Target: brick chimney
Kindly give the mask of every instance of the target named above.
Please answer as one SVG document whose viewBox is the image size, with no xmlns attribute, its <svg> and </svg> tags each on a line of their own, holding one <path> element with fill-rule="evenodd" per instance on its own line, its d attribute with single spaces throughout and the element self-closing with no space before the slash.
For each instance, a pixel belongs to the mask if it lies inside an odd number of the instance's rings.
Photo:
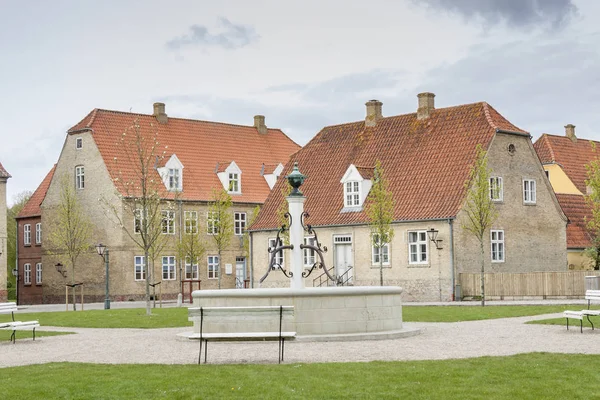
<svg viewBox="0 0 600 400">
<path fill-rule="evenodd" d="M 575 125 L 571 124 L 569 124 L 565 126 L 565 132 L 567 137 L 574 143 L 578 142 L 577 141 L 577 138 L 575 134 Z"/>
<path fill-rule="evenodd" d="M 265 124 L 265 116 L 261 115 L 255 115 L 254 118 L 254 126 L 258 131 L 258 132 L 262 134 L 266 134 L 268 132 L 267 128 Z"/>
<path fill-rule="evenodd" d="M 368 127 L 375 127 L 377 120 L 382 118 L 382 102 L 375 100 L 370 100 L 365 103 L 366 107 L 366 111 L 365 126 Z"/>
<path fill-rule="evenodd" d="M 162 124 L 166 124 L 168 121 L 168 117 L 166 113 L 165 112 L 165 104 L 163 103 L 158 102 L 153 104 L 153 114 L 156 118 L 158 122 Z"/>
<path fill-rule="evenodd" d="M 424 93 L 418 93 L 418 100 L 417 119 L 420 120 L 428 118 L 430 115 L 431 111 L 435 109 L 434 101 L 435 93 L 426 92 Z"/>
</svg>

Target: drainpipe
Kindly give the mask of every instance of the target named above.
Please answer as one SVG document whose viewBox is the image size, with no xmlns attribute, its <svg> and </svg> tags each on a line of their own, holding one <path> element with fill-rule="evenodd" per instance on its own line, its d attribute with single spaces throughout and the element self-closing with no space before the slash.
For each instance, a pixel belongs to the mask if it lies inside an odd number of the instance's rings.
<svg viewBox="0 0 600 400">
<path fill-rule="evenodd" d="M 254 280 L 253 261 L 253 245 L 252 247 L 253 241 L 253 232 L 249 232 L 249 252 L 250 272 L 250 287 L 254 289 Z"/>
<path fill-rule="evenodd" d="M 183 226 L 183 217 L 182 200 L 179 200 L 179 245 L 180 247 L 182 242 Z M 178 292 L 181 293 L 181 289 L 183 277 L 182 269 L 183 270 L 182 264 L 183 260 L 178 255 L 179 263 L 179 276 L 180 281 L 179 285 Z"/>
<path fill-rule="evenodd" d="M 19 274 L 20 276 L 19 269 L 19 244 L 18 223 L 18 219 L 17 221 L 15 217 L 16 222 L 15 251 L 15 267 L 17 270 L 17 275 L 15 278 L 15 288 L 16 304 L 19 305 Z M 7 246 L 8 244 L 8 239 L 7 241 Z M 7 252 L 8 254 L 8 250 L 7 248 Z"/>
<path fill-rule="evenodd" d="M 455 273 L 454 256 L 454 238 L 453 223 L 453 219 L 448 219 L 450 235 L 450 261 L 451 271 L 452 293 L 452 301 L 456 301 L 455 295 L 456 295 Z"/>
</svg>

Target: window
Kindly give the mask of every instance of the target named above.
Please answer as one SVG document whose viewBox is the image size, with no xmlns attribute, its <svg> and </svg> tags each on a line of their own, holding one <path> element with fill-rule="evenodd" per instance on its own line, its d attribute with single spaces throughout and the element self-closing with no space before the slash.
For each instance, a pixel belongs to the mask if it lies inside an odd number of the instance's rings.
<svg viewBox="0 0 600 400">
<path fill-rule="evenodd" d="M 134 257 L 135 273 L 135 280 L 138 281 L 145 280 L 146 276 L 145 256 L 136 256 Z"/>
<path fill-rule="evenodd" d="M 305 267 L 311 267 L 315 264 L 316 260 L 316 254 L 315 250 L 311 249 L 303 249 L 303 263 Z M 313 237 L 305 237 L 304 240 L 304 244 L 307 245 L 315 245 L 315 238 Z"/>
<path fill-rule="evenodd" d="M 31 245 L 31 225 L 29 224 L 25 224 L 24 227 L 24 245 Z"/>
<path fill-rule="evenodd" d="M 219 257 L 217 256 L 208 256 L 208 279 L 216 279 L 218 278 L 219 268 Z"/>
<path fill-rule="evenodd" d="M 31 264 L 27 263 L 28 264 L 24 264 L 24 284 L 27 285 L 31 285 Z"/>
<path fill-rule="evenodd" d="M 197 258 L 196 261 L 193 265 L 191 262 L 191 258 L 186 256 L 185 261 L 185 279 L 192 280 L 197 280 L 199 279 L 198 274 L 198 267 Z"/>
<path fill-rule="evenodd" d="M 36 244 L 41 244 L 42 238 L 41 223 L 36 223 Z"/>
<path fill-rule="evenodd" d="M 389 243 L 381 243 L 378 235 L 374 235 L 375 239 L 379 245 L 379 246 L 372 245 L 372 265 L 380 265 L 380 261 L 384 265 L 389 265 Z"/>
<path fill-rule="evenodd" d="M 82 142 L 82 138 L 77 138 L 76 141 L 76 149 L 81 149 L 83 147 Z"/>
<path fill-rule="evenodd" d="M 239 174 L 237 173 L 229 173 L 228 176 L 229 181 L 228 186 L 228 191 L 234 193 L 238 193 L 240 192 L 239 187 Z"/>
<path fill-rule="evenodd" d="M 428 243 L 427 234 L 424 230 L 422 231 L 408 231 L 409 253 L 409 264 L 428 264 Z"/>
<path fill-rule="evenodd" d="M 234 215 L 234 231 L 235 235 L 243 235 L 246 227 L 246 213 L 240 212 L 235 212 Z"/>
<path fill-rule="evenodd" d="M 273 266 L 283 267 L 284 263 L 284 257 L 283 250 L 281 250 L 275 254 L 275 264 L 277 264 Z M 268 241 L 268 247 L 271 249 L 275 249 L 273 248 L 277 247 L 276 238 L 269 238 Z M 269 251 L 269 262 L 271 258 L 271 253 Z M 279 245 L 281 245 L 281 239 L 279 239 L 280 241 Z"/>
<path fill-rule="evenodd" d="M 491 177 L 490 180 L 490 196 L 491 200 L 496 201 L 502 201 L 503 199 L 503 192 L 502 177 Z"/>
<path fill-rule="evenodd" d="M 75 169 L 76 185 L 76 189 L 84 189 L 85 185 L 84 172 L 84 167 L 82 166 L 77 166 Z"/>
<path fill-rule="evenodd" d="M 504 230 L 491 230 L 491 258 L 492 262 L 504 262 L 505 258 L 504 239 Z"/>
<path fill-rule="evenodd" d="M 170 168 L 168 171 L 168 189 L 172 191 L 180 189 L 180 170 L 176 168 Z"/>
<path fill-rule="evenodd" d="M 219 222 L 218 213 L 216 212 L 207 212 L 207 234 L 212 235 L 216 235 L 218 232 L 218 227 Z"/>
<path fill-rule="evenodd" d="M 345 183 L 344 189 L 345 201 L 345 207 L 358 207 L 360 204 L 359 181 L 351 181 Z"/>
<path fill-rule="evenodd" d="M 524 179 L 523 182 L 523 197 L 524 203 L 533 204 L 537 203 L 536 202 L 536 181 L 532 179 Z"/>
<path fill-rule="evenodd" d="M 197 216 L 197 212 L 195 211 L 185 211 L 184 214 L 185 233 L 188 234 L 197 234 L 198 232 Z"/>
<path fill-rule="evenodd" d="M 174 256 L 163 256 L 162 259 L 162 278 L 165 280 L 175 280 L 176 278 L 175 265 L 176 264 Z"/>
<path fill-rule="evenodd" d="M 42 264 L 40 263 L 36 263 L 36 283 L 37 285 L 41 285 L 42 283 Z"/>
<path fill-rule="evenodd" d="M 141 232 L 143 228 L 144 214 L 142 209 L 136 209 L 134 213 L 134 232 L 137 234 L 141 233 Z"/>
<path fill-rule="evenodd" d="M 161 221 L 162 229 L 162 233 L 165 234 L 174 234 L 175 232 L 175 223 L 174 225 L 175 212 L 173 211 L 167 210 L 163 210 L 161 211 L 162 215 L 162 223 Z"/>
</svg>

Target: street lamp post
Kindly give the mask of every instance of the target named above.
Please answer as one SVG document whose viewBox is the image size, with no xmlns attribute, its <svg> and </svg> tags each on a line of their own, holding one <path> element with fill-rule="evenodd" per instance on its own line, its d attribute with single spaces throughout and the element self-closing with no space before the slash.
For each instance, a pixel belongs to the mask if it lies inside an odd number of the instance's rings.
<svg viewBox="0 0 600 400">
<path fill-rule="evenodd" d="M 104 244 L 99 243 L 96 247 L 97 252 L 103 259 L 105 263 L 106 286 L 105 291 L 104 309 L 110 309 L 109 286 L 109 251 Z"/>
</svg>

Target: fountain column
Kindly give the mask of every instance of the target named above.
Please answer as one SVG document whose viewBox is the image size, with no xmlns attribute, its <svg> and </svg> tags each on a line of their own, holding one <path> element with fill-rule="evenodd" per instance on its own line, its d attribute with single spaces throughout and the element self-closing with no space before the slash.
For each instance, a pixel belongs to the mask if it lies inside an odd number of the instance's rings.
<svg viewBox="0 0 600 400">
<path fill-rule="evenodd" d="M 304 230 L 301 221 L 302 215 L 304 211 L 304 204 L 306 197 L 301 194 L 299 195 L 291 195 L 286 198 L 288 202 L 289 212 L 293 222 L 289 229 L 289 241 L 293 248 L 291 251 L 290 270 L 294 275 L 290 278 L 290 287 L 293 289 L 304 289 L 304 280 L 302 276 L 303 270 L 303 254 L 299 244 L 303 244 L 304 236 Z"/>
</svg>

